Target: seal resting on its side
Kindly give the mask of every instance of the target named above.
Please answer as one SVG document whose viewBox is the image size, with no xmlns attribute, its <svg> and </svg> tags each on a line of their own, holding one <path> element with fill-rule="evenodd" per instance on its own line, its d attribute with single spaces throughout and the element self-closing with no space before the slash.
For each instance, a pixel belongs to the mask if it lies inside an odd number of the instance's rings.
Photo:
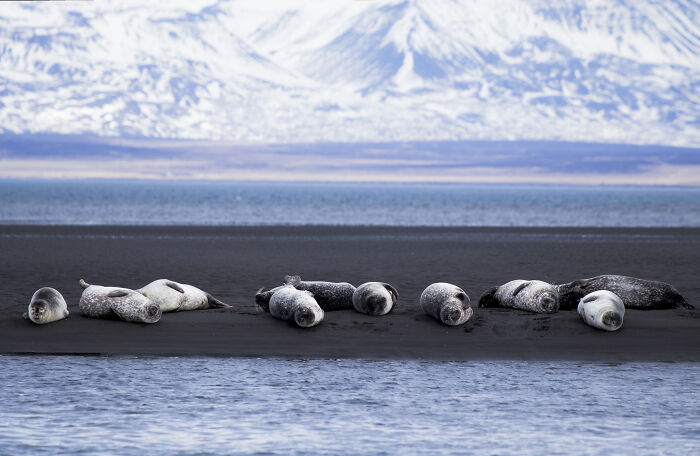
<svg viewBox="0 0 700 456">
<path fill-rule="evenodd" d="M 386 283 L 380 282 L 367 282 L 357 287 L 352 296 L 353 306 L 356 311 L 369 315 L 379 316 L 387 314 L 392 310 L 398 299 L 398 292 L 394 287 Z"/>
<path fill-rule="evenodd" d="M 290 285 L 299 290 L 311 292 L 319 305 L 325 311 L 346 310 L 353 309 L 353 303 L 352 298 L 356 289 L 352 284 L 345 282 L 307 281 L 302 281 L 300 276 L 294 276 L 286 275 L 284 283 Z"/>
<path fill-rule="evenodd" d="M 513 308 L 532 312 L 543 313 L 555 313 L 559 308 L 559 299 L 557 290 L 554 285 L 541 281 L 535 280 L 531 281 L 521 280 L 513 280 L 501 286 L 489 289 L 483 293 L 479 300 L 479 307 L 496 307 Z"/>
<path fill-rule="evenodd" d="M 259 289 L 256 293 L 255 298 L 255 303 L 258 309 L 265 312 L 269 312 L 270 311 L 269 307 L 270 301 L 275 292 L 276 292 L 285 286 L 283 284 L 282 286 L 278 286 L 264 292 L 264 287 Z"/>
<path fill-rule="evenodd" d="M 165 279 L 159 279 L 150 283 L 137 291 L 147 297 L 160 306 L 162 313 L 169 312 L 231 307 L 226 304 L 215 298 L 210 294 L 199 289 L 191 285 L 183 284 Z"/>
<path fill-rule="evenodd" d="M 46 324 L 66 318 L 69 314 L 66 302 L 60 292 L 53 288 L 49 287 L 44 287 L 39 289 L 34 293 L 28 306 L 28 311 L 23 314 L 23 318 L 28 319 L 34 323 L 39 324 Z"/>
<path fill-rule="evenodd" d="M 150 299 L 137 291 L 125 288 L 100 286 L 87 284 L 84 280 L 80 278 L 80 285 L 84 288 L 79 304 L 79 308 L 84 315 L 91 318 L 111 319 L 116 318 L 124 321 L 144 323 L 155 323 L 160 320 L 162 313 L 159 306 Z"/>
<path fill-rule="evenodd" d="M 429 285 L 422 293 L 419 300 L 421 307 L 425 313 L 439 320 L 446 325 L 454 326 L 463 324 L 473 315 L 473 311 L 470 305 L 470 298 L 461 288 L 449 283 L 440 282 Z"/>
<path fill-rule="evenodd" d="M 577 311 L 585 323 L 595 328 L 610 331 L 614 331 L 622 327 L 625 310 L 623 302 L 616 294 L 606 290 L 600 290 L 589 294 L 583 297 L 578 304 Z"/>
<path fill-rule="evenodd" d="M 602 275 L 591 278 L 578 280 L 556 286 L 560 296 L 560 304 L 562 309 L 574 309 L 583 296 L 595 291 L 608 290 L 619 296 L 626 308 L 646 310 L 680 308 L 690 309 L 695 308 L 687 302 L 674 287 L 666 283 L 618 275 Z"/>
<path fill-rule="evenodd" d="M 299 327 L 306 328 L 314 326 L 321 322 L 324 316 L 324 312 L 314 298 L 311 292 L 298 290 L 291 285 L 282 287 L 273 294 L 269 302 L 269 310 L 271 315 L 276 318 L 287 321 L 292 321 Z"/>
</svg>

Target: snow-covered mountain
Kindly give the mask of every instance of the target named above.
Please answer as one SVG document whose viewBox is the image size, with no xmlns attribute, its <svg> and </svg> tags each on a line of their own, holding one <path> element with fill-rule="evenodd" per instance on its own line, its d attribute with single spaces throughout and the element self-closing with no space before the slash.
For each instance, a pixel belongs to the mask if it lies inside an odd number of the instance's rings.
<svg viewBox="0 0 700 456">
<path fill-rule="evenodd" d="M 700 5 L 697 1 L 581 0 L 556 1 L 484 0 L 322 1 L 303 0 L 185 1 L 158 2 L 125 1 L 0 3 L 0 130 L 15 133 L 92 133 L 105 136 L 132 136 L 279 143 L 380 141 L 530 139 L 700 146 Z"/>
</svg>

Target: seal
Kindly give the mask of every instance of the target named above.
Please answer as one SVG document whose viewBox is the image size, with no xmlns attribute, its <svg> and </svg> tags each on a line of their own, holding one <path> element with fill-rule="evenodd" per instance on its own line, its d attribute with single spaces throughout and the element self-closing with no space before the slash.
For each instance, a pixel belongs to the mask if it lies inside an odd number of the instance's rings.
<svg viewBox="0 0 700 456">
<path fill-rule="evenodd" d="M 148 323 L 155 323 L 160 320 L 162 313 L 159 306 L 151 300 L 137 291 L 125 288 L 90 285 L 80 278 L 80 285 L 84 289 L 78 306 L 85 316 L 92 318 L 113 319 L 114 318 L 129 322 Z"/>
<path fill-rule="evenodd" d="M 28 306 L 28 311 L 23 314 L 23 318 L 28 319 L 34 323 L 39 324 L 46 324 L 66 318 L 69 314 L 66 302 L 60 292 L 53 288 L 49 287 L 44 287 L 35 291 Z"/>
<path fill-rule="evenodd" d="M 586 324 L 595 328 L 608 331 L 613 331 L 617 330 L 622 326 L 625 310 L 623 302 L 615 293 L 605 290 L 599 290 L 584 296 L 579 302 L 577 309 L 578 313 Z"/>
<path fill-rule="evenodd" d="M 421 307 L 425 313 L 439 320 L 446 325 L 455 326 L 463 324 L 470 319 L 473 313 L 468 295 L 460 288 L 452 284 L 441 282 L 429 285 L 422 293 L 419 301 Z"/>
<path fill-rule="evenodd" d="M 352 298 L 353 306 L 357 312 L 363 313 L 369 315 L 379 316 L 387 314 L 392 310 L 398 299 L 398 292 L 394 287 L 386 283 L 380 282 L 366 282 L 356 288 Z"/>
<path fill-rule="evenodd" d="M 324 312 L 318 304 L 310 291 L 297 290 L 292 285 L 282 287 L 273 294 L 269 303 L 269 310 L 271 315 L 276 318 L 287 321 L 292 321 L 299 327 L 306 328 L 314 326 L 320 323 L 324 317 Z"/>
<path fill-rule="evenodd" d="M 299 275 L 294 276 L 286 275 L 283 283 L 294 286 L 298 290 L 311 292 L 319 305 L 324 311 L 346 310 L 353 309 L 353 303 L 352 298 L 356 289 L 352 284 L 345 282 L 307 281 L 303 281 Z"/>
<path fill-rule="evenodd" d="M 619 275 L 601 275 L 591 278 L 578 280 L 565 284 L 557 285 L 562 309 L 574 309 L 582 297 L 594 291 L 605 290 L 611 291 L 621 298 L 626 308 L 643 310 L 680 308 L 687 309 L 695 308 L 687 302 L 674 287 L 666 283 Z"/>
<path fill-rule="evenodd" d="M 478 303 L 479 307 L 496 307 L 511 308 L 539 313 L 555 313 L 559 308 L 559 297 L 557 289 L 554 285 L 541 281 L 535 280 L 531 281 L 521 280 L 514 280 L 500 286 L 491 288 L 484 292 L 480 298 Z"/>
<path fill-rule="evenodd" d="M 210 294 L 190 285 L 178 283 L 167 279 L 159 279 L 150 283 L 137 291 L 150 299 L 158 305 L 163 313 L 170 312 L 216 308 L 225 308 L 231 306 L 215 298 Z"/>
</svg>

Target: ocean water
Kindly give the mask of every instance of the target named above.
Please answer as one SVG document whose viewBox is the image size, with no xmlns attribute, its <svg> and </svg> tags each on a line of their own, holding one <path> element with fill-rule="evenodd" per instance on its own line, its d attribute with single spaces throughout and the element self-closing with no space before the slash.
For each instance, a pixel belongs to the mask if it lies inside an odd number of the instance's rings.
<svg viewBox="0 0 700 456">
<path fill-rule="evenodd" d="M 688 455 L 700 453 L 700 382 L 697 364 L 671 363 L 602 364 L 567 362 L 461 362 L 183 358 L 0 356 L 0 453 L 15 455 L 63 454 L 164 455 L 210 455 L 243 454 L 290 455 L 390 454 L 609 455 Z"/>
<path fill-rule="evenodd" d="M 516 226 L 681 227 L 700 227 L 700 188 L 636 187 L 592 187 L 525 185 L 304 183 L 82 180 L 78 181 L 36 180 L 0 180 L 0 224 L 111 224 L 134 225 L 384 225 L 407 226 Z"/>
</svg>

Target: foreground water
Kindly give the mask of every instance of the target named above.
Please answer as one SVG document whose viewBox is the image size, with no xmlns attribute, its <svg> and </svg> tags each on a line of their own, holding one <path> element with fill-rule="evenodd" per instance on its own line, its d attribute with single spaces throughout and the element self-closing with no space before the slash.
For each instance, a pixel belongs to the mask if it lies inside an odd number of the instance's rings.
<svg viewBox="0 0 700 456">
<path fill-rule="evenodd" d="M 19 455 L 54 454 L 180 455 L 257 454 L 564 454 L 697 454 L 700 449 L 700 407 L 697 364 L 590 364 L 570 362 L 455 362 L 180 358 L 28 357 L 2 356 L 0 374 L 0 447 L 5 454 Z"/>
<path fill-rule="evenodd" d="M 21 180 L 0 180 L 0 223 L 59 224 L 188 225 L 384 225 L 407 226 L 557 226 L 700 227 L 700 188 L 628 187 L 601 187 L 441 184 L 359 184 L 133 181 L 82 180 L 78 181 Z"/>
</svg>

